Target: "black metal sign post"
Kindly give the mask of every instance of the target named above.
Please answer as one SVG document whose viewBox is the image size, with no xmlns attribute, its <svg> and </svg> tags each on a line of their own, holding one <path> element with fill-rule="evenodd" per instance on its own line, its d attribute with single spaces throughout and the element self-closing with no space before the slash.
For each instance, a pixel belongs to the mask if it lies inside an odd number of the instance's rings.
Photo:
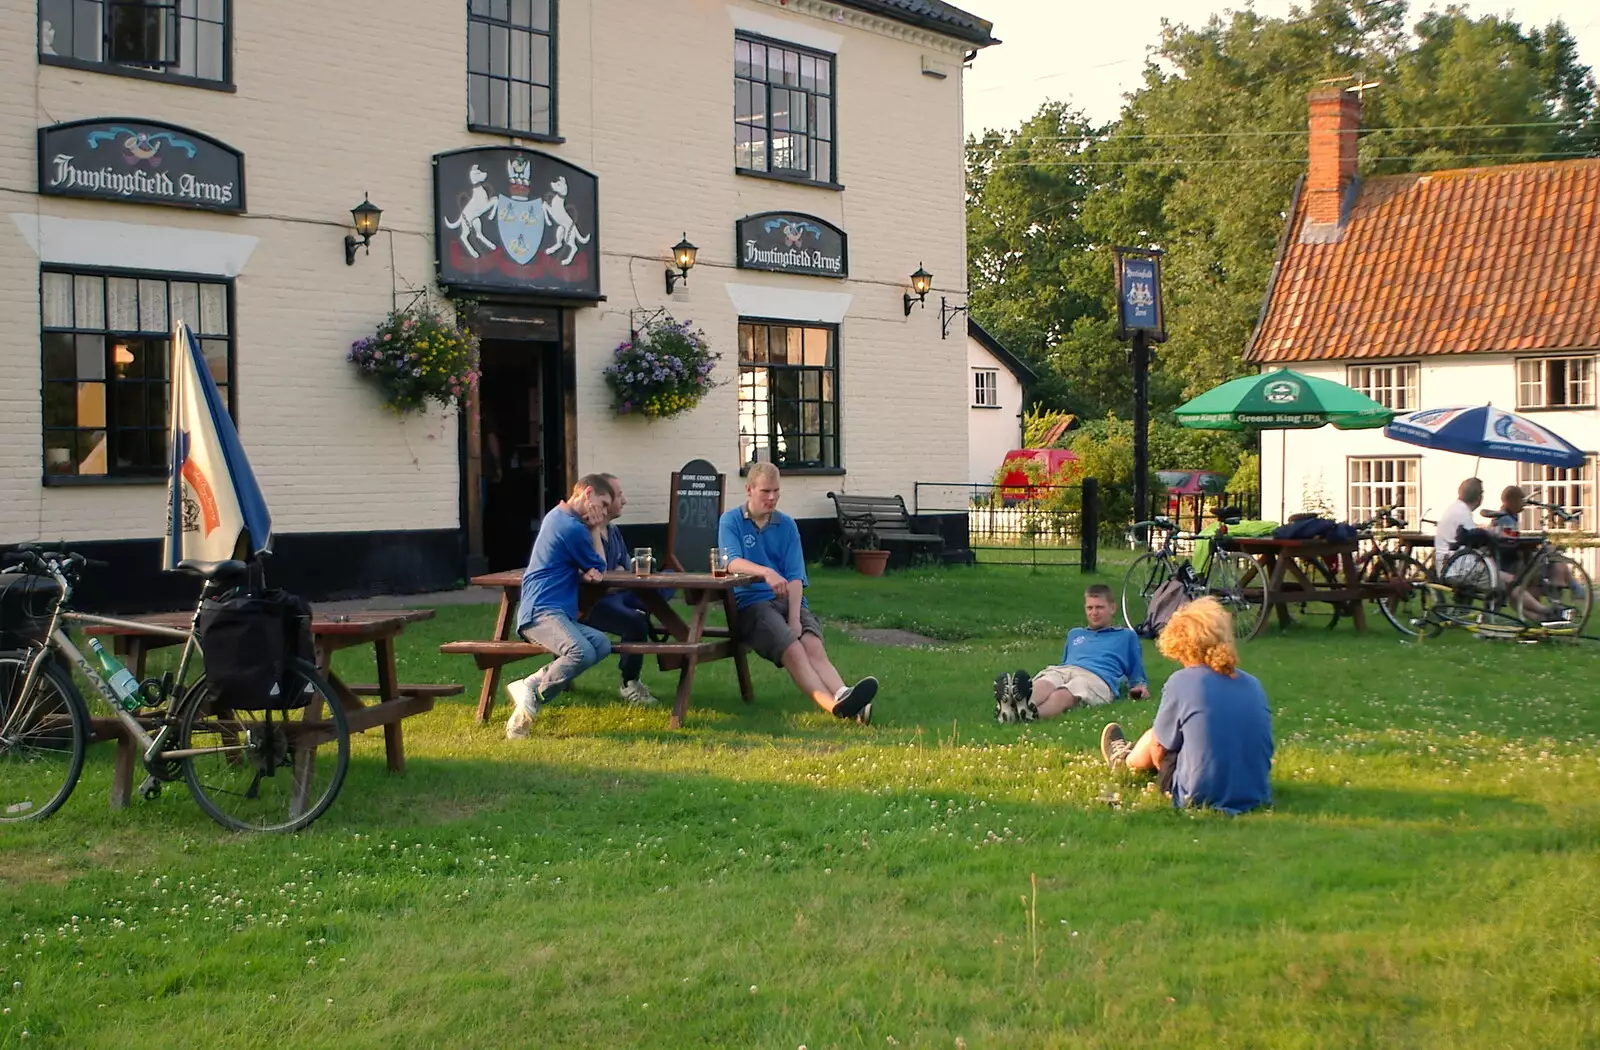
<svg viewBox="0 0 1600 1050">
<path fill-rule="evenodd" d="M 1161 249 L 1113 247 L 1117 293 L 1118 323 L 1116 335 L 1119 340 L 1131 338 L 1130 358 L 1133 371 L 1134 473 L 1134 513 L 1136 520 L 1149 512 L 1148 473 L 1148 378 L 1152 343 L 1166 342 L 1161 289 Z"/>
</svg>

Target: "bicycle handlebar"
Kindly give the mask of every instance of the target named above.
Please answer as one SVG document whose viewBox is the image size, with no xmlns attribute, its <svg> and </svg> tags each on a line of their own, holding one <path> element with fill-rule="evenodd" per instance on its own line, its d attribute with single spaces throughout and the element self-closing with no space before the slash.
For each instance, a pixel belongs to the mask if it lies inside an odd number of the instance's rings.
<svg viewBox="0 0 1600 1050">
<path fill-rule="evenodd" d="M 16 559 L 16 563 L 23 571 L 51 575 L 76 576 L 83 568 L 108 569 L 110 563 L 88 558 L 76 552 L 48 550 L 36 544 L 20 544 L 4 555 L 5 559 Z"/>
</svg>

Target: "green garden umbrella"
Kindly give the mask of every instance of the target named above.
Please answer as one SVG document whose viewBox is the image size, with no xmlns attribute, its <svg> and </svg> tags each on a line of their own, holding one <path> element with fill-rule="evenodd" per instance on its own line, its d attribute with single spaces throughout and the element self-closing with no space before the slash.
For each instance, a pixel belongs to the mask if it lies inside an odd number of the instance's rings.
<svg viewBox="0 0 1600 1050">
<path fill-rule="evenodd" d="M 1371 429 L 1385 427 L 1398 413 L 1341 383 L 1302 374 L 1288 369 L 1279 369 L 1229 381 L 1191 400 L 1174 411 L 1178 423 L 1189 428 L 1241 431 L 1316 429 L 1330 424 L 1339 429 Z M 1286 470 L 1286 440 L 1280 452 L 1280 475 Z M 1280 476 L 1280 521 L 1285 509 L 1283 502 L 1285 478 Z"/>
<path fill-rule="evenodd" d="M 1383 427 L 1397 414 L 1370 398 L 1342 384 L 1284 369 L 1280 369 L 1229 381 L 1185 403 L 1174 411 L 1179 424 L 1190 428 L 1224 430 L 1313 429 L 1331 424 L 1339 429 L 1367 429 Z"/>
</svg>

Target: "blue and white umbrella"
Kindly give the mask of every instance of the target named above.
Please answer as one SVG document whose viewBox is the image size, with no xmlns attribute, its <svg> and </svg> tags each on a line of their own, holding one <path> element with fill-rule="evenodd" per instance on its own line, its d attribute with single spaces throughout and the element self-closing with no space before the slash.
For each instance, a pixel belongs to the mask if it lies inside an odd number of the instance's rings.
<svg viewBox="0 0 1600 1050">
<path fill-rule="evenodd" d="M 272 546 L 271 517 L 236 430 L 195 337 L 185 323 L 176 323 L 172 341 L 169 501 L 169 519 L 163 554 L 163 568 L 171 572 L 181 560 L 221 561 L 234 558 L 239 552 L 249 556 L 270 552 Z"/>
<path fill-rule="evenodd" d="M 1539 423 L 1491 405 L 1477 405 L 1427 409 L 1398 416 L 1384 428 L 1386 436 L 1414 445 L 1486 458 L 1570 468 L 1582 467 L 1586 459 L 1583 452 Z"/>
</svg>

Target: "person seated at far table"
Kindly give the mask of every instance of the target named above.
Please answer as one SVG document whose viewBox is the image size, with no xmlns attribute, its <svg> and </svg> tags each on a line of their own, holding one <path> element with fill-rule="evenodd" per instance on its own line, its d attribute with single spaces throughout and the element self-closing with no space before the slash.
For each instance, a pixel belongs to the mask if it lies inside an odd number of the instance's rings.
<svg viewBox="0 0 1600 1050">
<path fill-rule="evenodd" d="M 562 692 L 579 674 L 611 653 L 610 641 L 603 633 L 577 622 L 579 582 L 599 582 L 606 563 L 594 545 L 590 529 L 605 525 L 613 491 L 603 476 L 592 474 L 579 478 L 569 498 L 556 506 L 542 520 L 523 579 L 517 624 L 519 637 L 546 647 L 556 658 L 533 675 L 505 683 L 514 705 L 505 730 L 508 739 L 526 738 L 543 703 Z"/>
<path fill-rule="evenodd" d="M 1125 681 L 1131 698 L 1144 700 L 1149 694 L 1140 641 L 1133 630 L 1112 623 L 1117 610 L 1110 586 L 1095 583 L 1085 590 L 1084 609 L 1088 627 L 1072 628 L 1066 636 L 1061 662 L 1031 677 L 1023 670 L 1002 674 L 995 677 L 996 721 L 1006 723 L 1054 717 L 1080 704 L 1099 705 L 1111 702 Z"/>
<path fill-rule="evenodd" d="M 1526 566 L 1526 555 L 1517 547 L 1516 540 L 1520 533 L 1520 517 L 1526 505 L 1527 495 L 1520 486 L 1513 485 L 1503 489 L 1501 507 L 1491 522 L 1489 530 L 1496 538 L 1497 565 L 1505 581 L 1516 581 Z M 1529 588 L 1518 584 L 1511 586 L 1508 592 L 1509 603 L 1516 615 L 1532 623 L 1549 623 L 1556 614 L 1540 592 L 1540 581 L 1534 580 Z M 1564 564 L 1557 562 L 1551 565 L 1551 583 L 1562 588 L 1571 583 Z M 1556 620 L 1555 625 L 1564 625 L 1565 621 Z"/>
<path fill-rule="evenodd" d="M 786 670 L 800 691 L 832 715 L 870 725 L 873 700 L 878 690 L 878 681 L 870 675 L 847 687 L 824 649 L 821 625 L 807 605 L 803 592 L 808 585 L 800 535 L 793 519 L 777 510 L 781 480 L 777 466 L 759 461 L 747 469 L 745 504 L 724 513 L 719 520 L 719 545 L 730 552 L 729 572 L 761 577 L 759 583 L 734 588 L 740 638 L 754 652 Z"/>
<path fill-rule="evenodd" d="M 1458 499 L 1446 507 L 1438 519 L 1434 540 L 1434 564 L 1436 573 L 1443 575 L 1450 557 L 1462 542 L 1460 534 L 1462 530 L 1471 531 L 1474 527 L 1473 514 L 1482 503 L 1484 492 L 1482 480 L 1474 477 L 1462 481 L 1458 487 Z"/>
<path fill-rule="evenodd" d="M 1271 802 L 1269 778 L 1274 749 L 1270 709 L 1265 691 L 1258 679 L 1239 669 L 1231 616 L 1216 599 L 1204 596 L 1176 611 L 1156 642 L 1161 654 L 1184 665 L 1165 682 L 1153 727 L 1130 744 L 1118 723 L 1108 723 L 1102 732 L 1101 751 L 1110 769 L 1157 775 L 1161 790 L 1171 795 L 1177 807 L 1212 807 L 1235 815 Z"/>
<path fill-rule="evenodd" d="M 636 594 L 624 591 L 611 591 L 592 605 L 578 622 L 616 636 L 623 642 L 647 642 L 651 637 L 649 617 Z M 631 571 L 631 556 L 620 529 L 615 523 L 621 516 L 627 501 L 619 479 L 611 473 L 601 473 L 612 488 L 613 496 L 607 512 L 607 524 L 591 528 L 591 538 L 604 561 L 606 570 Z M 641 679 L 644 656 L 638 653 L 624 653 L 618 658 L 621 677 L 619 696 L 634 706 L 652 705 L 659 702 Z"/>
</svg>

